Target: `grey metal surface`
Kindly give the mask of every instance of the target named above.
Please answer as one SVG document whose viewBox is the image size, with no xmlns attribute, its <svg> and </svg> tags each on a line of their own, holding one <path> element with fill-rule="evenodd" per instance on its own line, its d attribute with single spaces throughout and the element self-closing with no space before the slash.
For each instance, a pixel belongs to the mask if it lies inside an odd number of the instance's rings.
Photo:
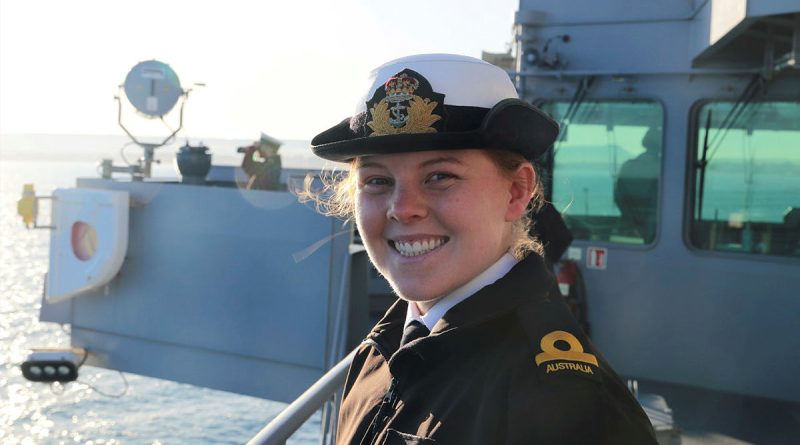
<svg viewBox="0 0 800 445">
<path fill-rule="evenodd" d="M 644 2 L 633 0 L 605 1 L 602 8 L 590 0 L 577 0 L 555 3 L 547 1 L 522 0 L 517 17 L 518 24 L 536 10 L 542 25 L 522 25 L 517 54 L 522 54 L 535 42 L 540 47 L 551 37 L 567 34 L 572 38 L 569 44 L 552 41 L 548 49 L 563 53 L 567 58 L 566 66 L 556 71 L 562 75 L 577 71 L 613 74 L 665 74 L 691 71 L 695 58 L 707 59 L 698 65 L 715 68 L 752 67 L 751 59 L 743 60 L 745 47 L 732 52 L 720 51 L 750 28 L 757 19 L 767 20 L 764 16 L 796 12 L 798 8 L 796 0 L 760 0 L 756 1 L 730 0 L 730 6 L 745 2 L 741 21 L 730 19 L 733 23 L 730 37 L 722 38 L 713 34 L 712 29 L 721 28 L 714 21 L 731 8 L 718 7 L 713 16 L 711 1 Z M 536 75 L 537 71 L 518 62 L 517 69 L 521 74 Z M 538 70 L 540 75 L 552 75 L 553 71 Z M 759 69 L 762 58 L 756 58 L 755 68 Z M 759 51 L 763 50 L 763 42 L 756 45 Z M 710 57 L 715 53 L 720 53 L 717 58 Z M 727 2 L 715 2 L 720 6 Z"/>
<path fill-rule="evenodd" d="M 653 99 L 663 104 L 665 119 L 658 234 L 653 246 L 634 246 L 577 240 L 572 245 L 582 248 L 585 262 L 587 246 L 608 248 L 608 267 L 604 271 L 582 268 L 588 294 L 589 314 L 594 341 L 616 369 L 623 375 L 732 393 L 800 402 L 800 385 L 796 385 L 796 370 L 800 368 L 800 337 L 796 332 L 800 308 L 796 280 L 800 266 L 797 258 L 700 251 L 688 245 L 688 220 L 691 214 L 690 184 L 692 169 L 688 168 L 692 153 L 686 143 L 692 140 L 692 106 L 706 99 L 736 100 L 750 76 L 741 74 L 687 74 L 694 54 L 693 26 L 710 26 L 692 22 L 686 12 L 687 2 L 671 2 L 673 10 L 660 1 L 658 6 L 649 2 L 610 2 L 601 9 L 591 2 L 545 2 L 523 1 L 520 7 L 544 11 L 551 20 L 540 26 L 522 26 L 519 48 L 568 32 L 572 42 L 553 46 L 569 63 L 561 70 L 545 70 L 522 66 L 520 89 L 525 99 L 570 101 L 580 76 L 598 70 L 607 74 L 597 77 L 585 100 L 610 99 Z M 800 96 L 800 74 L 788 71 L 771 83 L 764 98 L 797 101 Z M 789 2 L 748 2 L 748 10 L 769 11 L 770 4 L 782 13 Z M 794 11 L 800 10 L 796 2 L 791 3 Z"/>
<path fill-rule="evenodd" d="M 797 417 L 800 412 L 800 406 L 794 403 L 755 397 L 743 396 L 693 387 L 647 381 L 639 381 L 640 391 L 662 395 L 669 405 L 674 423 L 680 430 L 683 444 L 726 445 L 735 444 L 796 445 L 800 432 Z"/>
<path fill-rule="evenodd" d="M 70 317 L 73 344 L 90 350 L 90 364 L 282 401 L 291 401 L 321 375 L 342 345 L 332 344 L 335 317 L 347 312 L 341 292 L 347 290 L 350 228 L 336 220 L 323 217 L 288 193 L 148 182 L 117 182 L 99 179 L 79 179 L 78 187 L 130 190 L 132 198 L 128 255 L 119 274 L 108 286 L 73 299 Z"/>
</svg>

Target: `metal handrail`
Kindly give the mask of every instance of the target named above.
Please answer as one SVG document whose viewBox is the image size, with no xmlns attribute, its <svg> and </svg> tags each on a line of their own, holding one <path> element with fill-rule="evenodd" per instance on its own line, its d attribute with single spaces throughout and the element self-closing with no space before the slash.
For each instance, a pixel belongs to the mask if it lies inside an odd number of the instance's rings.
<svg viewBox="0 0 800 445">
<path fill-rule="evenodd" d="M 252 438 L 246 445 L 284 445 L 287 439 L 304 424 L 304 422 L 329 400 L 344 384 L 348 368 L 354 357 L 356 350 L 354 350 L 327 372 Z"/>
</svg>

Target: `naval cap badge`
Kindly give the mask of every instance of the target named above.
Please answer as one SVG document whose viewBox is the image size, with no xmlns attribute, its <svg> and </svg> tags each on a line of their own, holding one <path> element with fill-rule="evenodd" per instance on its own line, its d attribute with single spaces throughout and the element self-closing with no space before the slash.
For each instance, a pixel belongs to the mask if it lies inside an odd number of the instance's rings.
<svg viewBox="0 0 800 445">
<path fill-rule="evenodd" d="M 367 103 L 368 114 L 371 119 L 366 124 L 369 136 L 375 136 L 410 133 L 435 133 L 440 131 L 444 114 L 444 95 L 434 92 L 429 82 L 421 74 L 409 69 L 404 70 L 392 76 L 380 87 L 376 91 Z"/>
</svg>

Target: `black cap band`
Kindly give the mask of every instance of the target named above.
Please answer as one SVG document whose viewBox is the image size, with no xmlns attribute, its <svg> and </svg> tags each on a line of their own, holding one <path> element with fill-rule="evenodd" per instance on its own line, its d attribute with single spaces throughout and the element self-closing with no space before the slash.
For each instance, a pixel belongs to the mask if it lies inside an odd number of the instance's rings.
<svg viewBox="0 0 800 445">
<path fill-rule="evenodd" d="M 311 142 L 313 152 L 318 156 L 333 161 L 347 161 L 359 156 L 421 151 L 456 149 L 499 149 L 518 152 L 528 159 L 533 159 L 551 147 L 558 134 L 558 124 L 539 109 L 518 99 L 505 99 L 490 110 L 476 107 L 445 106 L 448 119 L 443 132 L 425 133 L 412 133 L 372 136 L 364 135 L 366 113 L 361 113 L 355 117 L 346 119 L 339 124 L 317 135 Z"/>
</svg>

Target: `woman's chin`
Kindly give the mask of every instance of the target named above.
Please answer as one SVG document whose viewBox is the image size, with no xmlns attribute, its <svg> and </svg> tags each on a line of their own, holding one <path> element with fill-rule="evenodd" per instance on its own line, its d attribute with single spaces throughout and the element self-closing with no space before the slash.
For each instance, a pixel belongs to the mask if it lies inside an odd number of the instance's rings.
<svg viewBox="0 0 800 445">
<path fill-rule="evenodd" d="M 442 294 L 433 293 L 428 289 L 416 286 L 399 286 L 392 284 L 392 288 L 398 297 L 404 300 L 421 304 L 430 307 L 437 301 L 442 298 Z"/>
</svg>

